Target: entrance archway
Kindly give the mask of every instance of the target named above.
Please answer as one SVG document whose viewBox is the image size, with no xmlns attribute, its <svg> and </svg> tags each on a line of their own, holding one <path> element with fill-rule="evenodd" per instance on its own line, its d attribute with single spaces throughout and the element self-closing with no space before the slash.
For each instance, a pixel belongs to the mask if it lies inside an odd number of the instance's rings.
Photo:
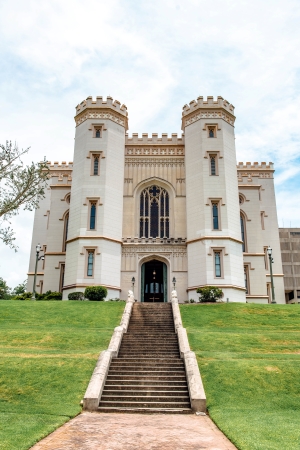
<svg viewBox="0 0 300 450">
<path fill-rule="evenodd" d="M 167 265 L 161 261 L 159 261 L 154 259 L 144 263 L 141 267 L 141 302 L 167 302 Z"/>
</svg>

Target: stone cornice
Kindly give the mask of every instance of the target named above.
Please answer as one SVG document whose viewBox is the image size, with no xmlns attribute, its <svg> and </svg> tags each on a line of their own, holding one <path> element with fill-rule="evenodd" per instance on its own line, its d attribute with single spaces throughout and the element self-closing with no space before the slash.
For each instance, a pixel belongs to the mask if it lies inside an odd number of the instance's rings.
<svg viewBox="0 0 300 450">
<path fill-rule="evenodd" d="M 142 166 L 153 166 L 160 165 L 165 166 L 174 165 L 179 165 L 184 166 L 185 160 L 184 162 L 184 158 L 143 158 L 145 159 L 139 158 L 130 158 L 126 157 L 125 160 L 125 165 Z"/>
<path fill-rule="evenodd" d="M 77 236 L 66 241 L 67 244 L 73 242 L 77 240 L 83 240 L 90 239 L 94 240 L 95 239 L 102 240 L 106 240 L 121 244 L 123 243 L 121 242 L 123 241 L 112 238 L 100 235 L 96 236 L 91 235 L 89 236 Z"/>
<path fill-rule="evenodd" d="M 148 147 L 144 148 L 144 146 L 134 147 L 125 147 L 125 156 L 130 156 L 139 157 L 146 156 L 144 157 L 163 156 L 183 156 L 185 152 L 183 145 L 182 147 L 174 146 L 161 146 L 153 147 L 153 144 Z"/>
<path fill-rule="evenodd" d="M 127 130 L 128 128 L 128 118 L 116 111 L 111 111 L 108 106 L 105 108 L 86 108 L 74 118 L 77 126 L 84 122 L 85 120 L 90 119 L 95 119 L 110 120 L 122 126 Z"/>
<path fill-rule="evenodd" d="M 63 286 L 62 289 L 63 290 L 71 289 L 80 287 L 97 286 L 100 284 L 95 282 L 93 283 L 77 283 L 69 285 Z M 106 289 L 111 289 L 120 291 L 123 289 L 119 288 L 121 287 L 108 285 L 101 283 L 101 286 L 108 288 Z"/>
<path fill-rule="evenodd" d="M 228 236 L 221 235 L 217 236 L 204 236 L 190 240 L 186 241 L 187 245 L 198 241 L 207 240 L 230 240 L 242 244 L 243 242 L 242 240 Z"/>
<path fill-rule="evenodd" d="M 235 289 L 239 290 L 246 291 L 246 288 L 241 286 L 226 284 L 217 284 L 215 281 L 213 284 L 215 287 L 222 288 L 228 288 Z M 194 290 L 195 290 L 202 287 L 211 286 L 212 284 L 205 284 L 207 285 L 202 285 L 192 286 L 187 288 L 187 291 Z"/>
<path fill-rule="evenodd" d="M 225 121 L 231 125 L 234 126 L 235 118 L 235 116 L 226 111 L 226 112 L 221 109 L 219 110 L 199 110 L 195 113 L 196 112 L 192 112 L 186 116 L 185 115 L 182 119 L 182 129 L 183 131 L 186 127 L 186 126 L 190 125 L 199 120 L 204 119 L 221 119 Z"/>
</svg>

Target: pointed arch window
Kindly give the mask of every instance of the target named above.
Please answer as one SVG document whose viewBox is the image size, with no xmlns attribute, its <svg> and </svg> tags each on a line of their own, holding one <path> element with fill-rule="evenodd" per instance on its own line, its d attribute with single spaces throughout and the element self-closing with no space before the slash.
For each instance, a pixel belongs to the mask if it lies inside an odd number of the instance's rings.
<svg viewBox="0 0 300 450">
<path fill-rule="evenodd" d="M 213 224 L 213 228 L 214 230 L 218 230 L 219 228 L 219 203 L 215 202 L 213 203 L 212 204 L 212 210 Z"/>
<path fill-rule="evenodd" d="M 99 175 L 99 155 L 94 155 L 93 162 L 93 175 Z"/>
<path fill-rule="evenodd" d="M 97 129 L 95 135 L 96 138 L 100 138 L 101 136 L 100 129 Z"/>
<path fill-rule="evenodd" d="M 140 196 L 140 231 L 139 233 L 140 237 L 167 238 L 169 237 L 169 193 L 163 188 L 154 185 L 143 190 Z"/>
<path fill-rule="evenodd" d="M 245 218 L 243 213 L 240 213 L 240 219 L 241 233 L 242 247 L 242 251 L 245 252 L 246 252 L 246 235 L 245 222 Z"/>
<path fill-rule="evenodd" d="M 66 212 L 64 219 L 64 227 L 63 242 L 62 251 L 66 251 L 66 244 L 68 236 L 69 217 L 69 211 Z"/>
<path fill-rule="evenodd" d="M 91 202 L 90 207 L 90 230 L 95 230 L 96 228 L 96 202 Z"/>
</svg>

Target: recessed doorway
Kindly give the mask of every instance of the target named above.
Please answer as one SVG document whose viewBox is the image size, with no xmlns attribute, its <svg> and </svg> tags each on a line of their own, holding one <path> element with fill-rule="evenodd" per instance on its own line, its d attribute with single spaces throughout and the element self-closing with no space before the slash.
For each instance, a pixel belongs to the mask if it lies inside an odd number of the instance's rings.
<svg viewBox="0 0 300 450">
<path fill-rule="evenodd" d="M 150 261 L 143 264 L 141 268 L 141 302 L 167 302 L 167 268 L 166 264 L 160 261 L 154 259 Z"/>
</svg>

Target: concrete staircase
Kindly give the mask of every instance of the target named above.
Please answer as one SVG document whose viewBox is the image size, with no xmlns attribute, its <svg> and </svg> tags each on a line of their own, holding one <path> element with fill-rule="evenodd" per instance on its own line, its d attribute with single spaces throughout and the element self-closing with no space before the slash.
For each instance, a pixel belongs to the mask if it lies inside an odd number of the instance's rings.
<svg viewBox="0 0 300 450">
<path fill-rule="evenodd" d="M 105 412 L 145 412 L 178 413 L 192 413 L 190 402 L 184 363 L 179 354 L 178 340 L 175 331 L 171 303 L 134 303 L 127 333 L 124 334 L 118 356 L 112 360 L 99 406 L 98 411 Z"/>
</svg>

